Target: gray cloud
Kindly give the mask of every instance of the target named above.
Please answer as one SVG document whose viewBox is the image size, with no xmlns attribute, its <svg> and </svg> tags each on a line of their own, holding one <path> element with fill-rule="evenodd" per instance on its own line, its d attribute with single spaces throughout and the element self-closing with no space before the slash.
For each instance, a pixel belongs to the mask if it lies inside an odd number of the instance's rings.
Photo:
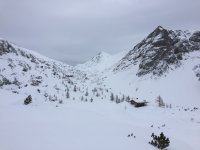
<svg viewBox="0 0 200 150">
<path fill-rule="evenodd" d="M 16 0 L 0 0 L 0 37 L 7 39 L 23 47 L 32 49 L 51 58 L 63 61 L 72 64 L 79 63 L 85 61 L 100 51 L 105 51 L 109 53 L 115 53 L 124 50 L 130 50 L 135 44 L 141 40 L 158 25 L 162 25 L 166 28 L 173 29 L 181 29 L 198 30 L 200 26 L 200 8 L 199 10 L 200 0 L 150 0 L 83 0 Z"/>
</svg>

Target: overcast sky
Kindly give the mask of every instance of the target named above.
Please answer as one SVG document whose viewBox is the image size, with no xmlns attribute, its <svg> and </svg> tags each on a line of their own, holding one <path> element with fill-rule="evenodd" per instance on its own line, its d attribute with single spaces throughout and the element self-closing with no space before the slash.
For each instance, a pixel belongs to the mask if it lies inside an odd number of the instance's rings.
<svg viewBox="0 0 200 150">
<path fill-rule="evenodd" d="M 59 60 L 73 65 L 78 63 L 82 63 L 98 53 L 98 52 L 103 51 L 113 54 L 123 50 L 129 50 L 131 49 L 146 36 L 159 25 L 169 29 L 179 29 L 200 30 L 200 0 L 0 0 L 0 37 L 8 40 L 20 46 L 31 49 L 51 58 Z"/>
</svg>

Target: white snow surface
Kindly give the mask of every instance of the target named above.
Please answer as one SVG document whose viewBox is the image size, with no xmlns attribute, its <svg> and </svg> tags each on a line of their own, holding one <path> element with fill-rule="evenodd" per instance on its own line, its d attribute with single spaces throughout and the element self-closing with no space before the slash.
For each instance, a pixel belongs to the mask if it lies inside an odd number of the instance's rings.
<svg viewBox="0 0 200 150">
<path fill-rule="evenodd" d="M 11 53 L 4 54 L 0 56 L 0 81 L 6 78 L 13 84 L 6 84 L 0 87 L 0 150 L 56 150 L 64 150 L 68 149 L 73 150 L 120 150 L 125 149 L 148 150 L 155 150 L 156 148 L 149 144 L 153 132 L 158 135 L 162 132 L 169 138 L 171 142 L 168 150 L 199 150 L 200 145 L 199 141 L 200 137 L 200 83 L 196 77 L 193 69 L 200 61 L 200 52 L 196 51 L 188 54 L 184 56 L 181 67 L 169 71 L 167 75 L 156 79 L 149 76 L 140 77 L 136 76 L 138 65 L 134 65 L 129 69 L 115 73 L 113 69 L 120 59 L 124 56 L 126 52 L 122 52 L 116 55 L 112 55 L 102 52 L 84 64 L 73 67 L 57 61 L 52 60 L 31 51 L 12 45 L 17 49 L 19 49 L 25 53 L 25 57 L 18 50 L 18 55 Z M 117 104 L 109 99 L 112 92 L 119 98 L 128 96 L 132 99 L 139 101 L 145 100 L 150 103 L 145 107 L 136 108 L 125 101 Z M 171 105 L 173 108 L 161 108 L 156 105 L 155 100 L 160 95 L 167 106 Z M 30 94 L 33 99 L 32 103 L 28 105 L 24 105 L 24 99 Z M 38 85 L 31 85 L 34 80 L 41 81 Z M 65 97 L 68 90 L 71 97 Z M 132 138 L 127 136 L 133 132 Z M 14 84 L 16 79 L 20 83 Z"/>
<path fill-rule="evenodd" d="M 112 71 L 104 73 L 104 81 L 108 87 L 111 87 L 115 93 L 123 93 L 126 95 L 130 95 L 131 97 L 138 98 L 141 100 L 145 100 L 153 102 L 159 94 L 162 97 L 166 103 L 170 104 L 188 106 L 195 106 L 193 105 L 200 106 L 200 94 L 199 90 L 200 88 L 200 84 L 196 77 L 193 69 L 196 64 L 199 64 L 200 60 L 200 52 L 198 51 L 188 54 L 184 59 L 183 64 L 180 68 L 175 68 L 166 75 L 156 79 L 149 76 L 140 77 L 136 76 L 136 74 L 138 67 L 137 65 L 133 66 L 132 68 L 125 71 L 122 71 L 118 73 L 113 73 Z"/>
<path fill-rule="evenodd" d="M 147 143 L 151 140 L 150 133 L 160 134 L 161 131 L 170 139 L 171 143 L 168 150 L 199 150 L 200 126 L 200 110 L 192 111 L 184 111 L 184 109 L 180 107 L 164 108 L 160 108 L 152 104 L 146 107 L 140 108 L 135 108 L 126 102 L 116 104 L 113 102 L 100 100 L 91 103 L 69 100 L 65 100 L 63 104 L 57 105 L 48 102 L 38 105 L 31 104 L 27 106 L 23 105 L 23 100 L 24 96 L 10 93 L 6 91 L 0 90 L 0 95 L 1 99 L 0 106 L 0 149 L 5 150 L 45 150 L 43 149 L 53 150 L 57 149 L 62 150 L 70 149 L 71 150 L 109 150 L 113 149 L 120 150 L 124 149 L 129 150 L 133 149 L 142 150 L 153 150 L 157 149 Z M 127 136 L 132 133 L 134 134 L 131 138 Z"/>
</svg>

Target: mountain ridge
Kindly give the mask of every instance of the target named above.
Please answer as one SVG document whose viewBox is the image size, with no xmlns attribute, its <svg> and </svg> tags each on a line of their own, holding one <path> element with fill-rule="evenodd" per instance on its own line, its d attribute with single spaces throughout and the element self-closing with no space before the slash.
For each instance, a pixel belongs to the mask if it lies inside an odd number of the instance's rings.
<svg viewBox="0 0 200 150">
<path fill-rule="evenodd" d="M 174 67 L 176 68 L 180 66 L 184 55 L 187 53 L 194 51 L 199 51 L 200 47 L 200 41 L 199 43 L 200 36 L 199 31 L 197 31 L 192 34 L 191 35 L 188 31 L 174 30 L 176 31 L 164 29 L 163 27 L 159 26 L 143 40 L 139 43 L 118 63 L 114 69 L 115 72 L 128 68 L 137 64 L 139 64 L 138 70 L 137 73 L 138 76 L 142 76 L 147 74 L 151 74 L 155 76 L 160 76 L 164 74 Z"/>
<path fill-rule="evenodd" d="M 154 31 L 149 34 L 146 38 L 139 43 L 129 52 L 123 51 L 115 55 L 111 55 L 104 52 L 100 52 L 85 63 L 73 67 L 63 63 L 49 59 L 40 55 L 36 56 L 30 51 L 9 43 L 4 40 L 0 40 L 0 63 L 3 64 L 0 69 L 0 88 L 13 92 L 27 95 L 32 93 L 36 97 L 44 98 L 50 101 L 58 101 L 62 99 L 66 99 L 66 94 L 69 90 L 75 99 L 82 100 L 82 95 L 84 99 L 109 99 L 111 93 L 118 95 L 121 99 L 123 96 L 138 97 L 153 102 L 156 97 L 161 94 L 169 103 L 180 103 L 181 100 L 188 104 L 189 95 L 194 99 L 190 100 L 195 103 L 199 103 L 198 100 L 199 95 L 197 90 L 197 86 L 199 75 L 199 61 L 200 57 L 199 48 L 199 32 L 195 32 L 191 34 L 187 31 L 175 30 L 177 31 L 167 30 L 160 26 L 158 26 Z M 175 92 L 173 90 L 173 78 L 177 80 Z M 178 89 L 182 90 L 185 96 L 177 95 Z M 186 85 L 183 78 L 179 78 L 184 74 L 188 81 Z M 189 86 L 192 90 L 188 91 L 184 86 Z M 165 51 L 165 54 L 160 56 L 161 51 Z M 168 91 L 165 91 L 165 85 L 167 85 Z M 90 97 L 87 96 L 89 92 Z M 155 59 L 157 61 L 151 61 Z M 93 91 L 98 91 L 97 93 Z"/>
<path fill-rule="evenodd" d="M 143 75 L 138 76 L 138 69 L 141 63 L 145 64 L 147 59 L 155 56 L 151 53 L 146 53 L 148 46 L 158 41 L 166 47 L 170 44 L 171 40 L 163 42 L 157 37 L 162 37 L 159 32 L 165 32 L 163 28 L 159 27 L 156 32 L 138 45 L 136 51 L 123 52 L 113 55 L 101 53 L 91 59 L 84 64 L 75 67 L 38 55 L 31 51 L 24 49 L 5 41 L 0 41 L 0 115 L 1 119 L 0 128 L 0 147 L 7 149 L 25 150 L 29 149 L 36 150 L 41 150 L 48 149 L 53 150 L 58 149 L 95 150 L 93 149 L 106 150 L 114 149 L 119 150 L 123 149 L 130 150 L 134 148 L 141 150 L 153 150 L 156 148 L 149 144 L 152 133 L 159 134 L 162 132 L 169 138 L 171 142 L 168 149 L 195 150 L 199 150 L 200 108 L 200 91 L 200 50 L 194 50 L 182 53 L 182 58 L 178 67 L 171 65 L 169 69 L 159 76 L 152 74 L 151 69 Z M 148 105 L 141 108 L 135 108 L 132 104 L 133 101 L 140 102 L 144 102 Z M 192 41 L 198 42 L 199 38 L 198 33 L 192 36 Z M 168 58 L 174 58 L 175 53 L 165 53 Z M 32 99 L 31 103 L 26 102 L 27 98 Z M 179 31 L 180 35 L 184 37 L 183 31 Z M 164 63 L 162 56 L 158 60 Z M 119 68 L 122 66 L 129 66 L 125 69 Z M 120 64 L 118 70 L 113 70 Z M 157 50 L 164 48 L 159 46 Z M 167 31 L 164 35 L 169 35 Z"/>
<path fill-rule="evenodd" d="M 104 70 L 108 70 L 113 66 L 125 55 L 126 51 L 122 51 L 118 53 L 112 55 L 102 51 L 103 52 L 99 52 L 98 54 L 87 61 L 85 63 L 76 65 L 75 68 L 76 68 L 83 71 L 89 71 L 95 73 L 99 72 L 100 73 L 106 71 Z"/>
</svg>

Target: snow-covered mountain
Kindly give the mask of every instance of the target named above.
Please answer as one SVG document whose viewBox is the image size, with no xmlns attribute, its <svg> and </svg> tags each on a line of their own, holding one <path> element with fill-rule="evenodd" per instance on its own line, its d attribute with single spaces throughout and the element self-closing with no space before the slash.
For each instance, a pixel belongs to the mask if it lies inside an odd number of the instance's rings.
<svg viewBox="0 0 200 150">
<path fill-rule="evenodd" d="M 120 60 L 124 57 L 127 52 L 128 51 L 123 51 L 121 52 L 120 52 L 116 54 L 112 55 L 105 52 L 101 52 L 96 55 L 86 62 L 82 64 L 76 65 L 78 66 L 74 67 L 80 70 L 93 73 L 98 73 L 96 72 L 100 73 L 106 70 L 108 70 Z"/>
<path fill-rule="evenodd" d="M 66 149 L 77 150 L 109 150 L 114 149 L 118 150 L 125 149 L 152 150 L 156 149 L 148 143 L 151 139 L 151 132 L 158 134 L 163 131 L 171 140 L 169 150 L 177 149 L 186 150 L 198 150 L 200 146 L 199 142 L 200 120 L 200 81 L 200 31 L 193 32 L 177 30 L 176 31 L 168 30 L 158 26 L 155 30 L 129 52 L 125 51 L 112 55 L 102 52 L 85 63 L 74 67 L 46 57 L 32 51 L 19 47 L 12 43 L 2 39 L 0 41 L 0 129 L 0 149 L 14 150 L 41 150 L 46 149 L 53 150 L 57 149 L 62 150 Z M 149 102 L 147 107 L 139 108 L 135 108 L 126 101 L 131 99 Z M 29 94 L 33 97 L 32 103 L 27 106 L 24 105 L 24 100 Z M 159 107 L 155 101 L 159 95 L 165 103 L 165 107 Z"/>
<path fill-rule="evenodd" d="M 5 40 L 0 40 L 0 62 L 1 66 L 0 71 L 0 88 L 4 90 L 10 91 L 16 93 L 27 95 L 32 95 L 35 101 L 39 100 L 43 99 L 43 101 L 58 101 L 66 98 L 66 93 L 70 91 L 71 97 L 75 98 L 80 97 L 85 94 L 87 87 L 85 87 L 86 83 L 88 79 L 87 75 L 81 71 L 76 69 L 73 67 L 65 64 L 61 62 L 50 59 L 34 52 L 17 46 Z"/>
<path fill-rule="evenodd" d="M 188 54 L 197 51 L 199 52 L 200 48 L 200 31 L 197 31 L 193 33 L 188 32 L 190 31 L 186 31 L 176 30 L 176 31 L 164 29 L 163 27 L 159 26 L 151 33 L 141 42 L 134 47 L 117 65 L 114 69 L 114 71 L 118 71 L 133 67 L 135 66 L 133 65 L 138 65 L 137 76 L 142 76 L 147 74 L 151 74 L 154 76 L 160 76 L 180 66 L 189 57 L 184 57 Z"/>
<path fill-rule="evenodd" d="M 175 31 L 165 29 L 159 25 L 155 30 L 146 37 L 143 41 L 138 44 L 129 52 L 125 51 L 112 55 L 102 52 L 85 63 L 73 67 L 57 61 L 48 58 L 29 50 L 17 46 L 5 40 L 0 40 L 0 63 L 2 64 L 0 70 L 0 85 L 1 89 L 8 90 L 17 93 L 22 93 L 26 95 L 35 93 L 36 97 L 43 96 L 46 100 L 65 99 L 66 97 L 66 92 L 72 91 L 74 99 L 81 99 L 82 95 L 86 98 L 83 93 L 89 93 L 90 97 L 86 97 L 94 100 L 94 91 L 98 88 L 107 92 L 101 95 L 102 99 L 108 98 L 111 93 L 118 95 L 121 99 L 124 95 L 134 98 L 138 97 L 143 100 L 153 102 L 158 95 L 162 95 L 167 102 L 176 104 L 180 103 L 193 105 L 194 104 L 200 105 L 199 96 L 200 98 L 198 76 L 199 78 L 200 50 L 200 32 L 198 31 L 191 33 L 188 31 L 175 30 Z M 73 92 L 75 88 L 79 88 L 78 92 Z"/>
<path fill-rule="evenodd" d="M 0 70 L 0 85 L 1 89 L 8 90 L 17 93 L 22 93 L 28 96 L 31 92 L 36 97 L 45 97 L 46 100 L 57 100 L 66 98 L 66 91 L 71 92 L 74 99 L 88 99 L 95 99 L 94 94 L 96 88 L 106 92 L 101 95 L 101 99 L 108 98 L 112 92 L 113 93 L 121 98 L 125 95 L 130 97 L 153 102 L 158 95 L 161 95 L 168 103 L 177 104 L 181 103 L 185 105 L 192 104 L 200 105 L 199 96 L 200 98 L 198 76 L 199 78 L 200 50 L 200 35 L 198 31 L 191 33 L 188 31 L 175 30 L 177 31 L 167 30 L 160 26 L 158 26 L 155 30 L 146 37 L 143 41 L 138 44 L 129 52 L 125 51 L 112 55 L 102 52 L 85 63 L 73 67 L 57 61 L 48 58 L 29 50 L 17 46 L 5 40 L 0 40 L 0 63 L 2 64 Z M 89 93 L 90 97 L 84 96 L 85 93 Z M 74 88 L 80 89 L 76 92 L 74 92 Z M 103 92 L 98 91 L 96 95 Z"/>
<path fill-rule="evenodd" d="M 116 93 L 123 93 L 132 97 L 137 97 L 144 100 L 150 101 L 154 101 L 158 95 L 161 95 L 167 103 L 186 105 L 191 105 L 195 104 L 200 106 L 199 96 L 200 97 L 198 76 L 199 78 L 200 50 L 200 32 L 198 31 L 191 33 L 188 31 L 184 31 L 178 30 L 174 31 L 165 29 L 159 26 L 141 42 L 138 44 L 130 51 L 118 62 L 109 71 L 105 72 L 102 78 L 104 78 L 104 83 L 109 87 Z"/>
</svg>

